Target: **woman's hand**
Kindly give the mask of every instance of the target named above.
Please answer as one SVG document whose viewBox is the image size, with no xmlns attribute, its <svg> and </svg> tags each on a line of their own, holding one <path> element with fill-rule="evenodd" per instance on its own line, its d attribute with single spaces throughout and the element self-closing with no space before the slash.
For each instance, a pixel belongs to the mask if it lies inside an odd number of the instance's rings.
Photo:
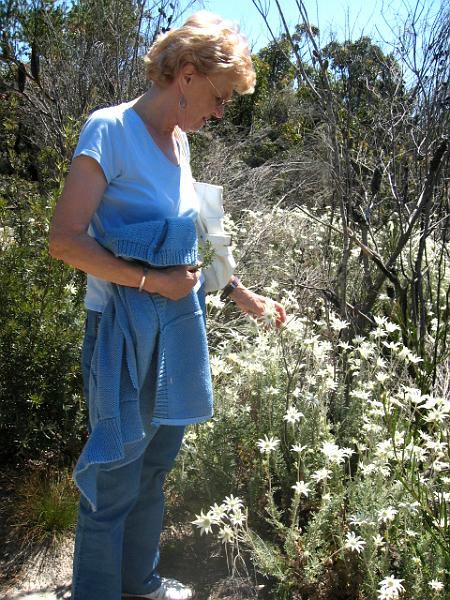
<svg viewBox="0 0 450 600">
<path fill-rule="evenodd" d="M 286 320 L 286 312 L 283 306 L 278 302 L 266 297 L 257 294 L 246 288 L 240 283 L 238 287 L 229 295 L 237 305 L 241 311 L 251 315 L 260 320 L 268 326 L 275 325 L 278 329 Z"/>
<path fill-rule="evenodd" d="M 150 270 L 147 275 L 146 281 L 143 289 L 150 293 L 156 293 L 171 300 L 178 300 L 188 295 L 200 279 L 200 275 L 201 271 L 195 267 L 185 266 L 176 266 L 161 270 Z"/>
</svg>

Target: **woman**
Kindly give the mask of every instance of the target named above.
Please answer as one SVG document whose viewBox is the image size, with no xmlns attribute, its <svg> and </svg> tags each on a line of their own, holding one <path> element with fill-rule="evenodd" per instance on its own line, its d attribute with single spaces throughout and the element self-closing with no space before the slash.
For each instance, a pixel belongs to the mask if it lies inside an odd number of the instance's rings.
<svg viewBox="0 0 450 600">
<path fill-rule="evenodd" d="M 232 24 L 204 10 L 190 17 L 183 26 L 159 37 L 145 58 L 150 89 L 134 101 L 94 112 L 83 128 L 70 171 L 55 212 L 50 235 L 50 254 L 87 273 L 88 279 L 85 303 L 87 310 L 86 332 L 83 349 L 83 375 L 91 428 L 90 436 L 75 470 L 75 479 L 82 492 L 77 526 L 72 591 L 73 600 L 119 600 L 120 594 L 160 600 L 186 600 L 194 597 L 194 590 L 174 580 L 161 578 L 156 571 L 163 514 L 163 482 L 179 451 L 185 424 L 202 422 L 211 416 L 211 390 L 204 332 L 203 305 L 202 274 L 195 262 L 195 220 L 198 211 L 189 166 L 182 150 L 186 143 L 184 132 L 199 130 L 211 117 L 220 118 L 233 92 L 252 93 L 256 79 L 246 41 Z M 268 300 L 248 290 L 235 276 L 223 291 L 245 312 L 261 317 L 265 312 Z M 283 307 L 275 302 L 278 325 L 286 319 Z"/>
</svg>

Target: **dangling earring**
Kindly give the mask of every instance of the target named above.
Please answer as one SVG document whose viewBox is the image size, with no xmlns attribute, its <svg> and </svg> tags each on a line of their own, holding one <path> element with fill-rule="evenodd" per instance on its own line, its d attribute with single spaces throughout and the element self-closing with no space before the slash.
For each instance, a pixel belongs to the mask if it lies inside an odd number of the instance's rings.
<svg viewBox="0 0 450 600">
<path fill-rule="evenodd" d="M 179 101 L 179 106 L 180 110 L 185 110 L 187 106 L 187 103 L 185 98 L 184 95 L 181 95 Z"/>
</svg>

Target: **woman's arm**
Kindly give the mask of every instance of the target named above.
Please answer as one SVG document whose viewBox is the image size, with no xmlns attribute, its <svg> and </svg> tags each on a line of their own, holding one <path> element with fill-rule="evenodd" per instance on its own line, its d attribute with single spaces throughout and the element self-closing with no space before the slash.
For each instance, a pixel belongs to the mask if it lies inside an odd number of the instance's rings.
<svg viewBox="0 0 450 600">
<path fill-rule="evenodd" d="M 82 155 L 74 159 L 61 196 L 57 204 L 51 226 L 49 241 L 49 251 L 52 256 L 85 272 L 113 283 L 133 287 L 139 287 L 143 274 L 142 267 L 116 257 L 105 249 L 87 233 L 90 222 L 101 200 L 107 185 L 103 172 L 99 164 L 92 158 Z M 187 295 L 196 284 L 200 276 L 199 272 L 190 271 L 186 265 L 162 270 L 149 270 L 143 289 L 150 293 L 157 293 L 173 300 L 179 299 Z"/>
<path fill-rule="evenodd" d="M 269 317 L 268 322 L 272 319 L 278 328 L 286 321 L 286 312 L 283 306 L 279 303 L 266 297 L 260 295 L 253 292 L 247 288 L 239 281 L 238 286 L 228 295 L 237 305 L 241 311 L 259 318 Z"/>
</svg>

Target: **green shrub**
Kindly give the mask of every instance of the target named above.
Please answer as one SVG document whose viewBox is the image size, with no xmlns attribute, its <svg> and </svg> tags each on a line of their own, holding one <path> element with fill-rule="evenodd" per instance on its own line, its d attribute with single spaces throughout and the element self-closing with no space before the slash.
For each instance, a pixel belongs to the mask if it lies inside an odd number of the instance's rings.
<svg viewBox="0 0 450 600">
<path fill-rule="evenodd" d="M 80 275 L 50 258 L 47 247 L 48 228 L 54 201 L 53 196 L 43 197 L 39 195 L 36 185 L 14 177 L 0 180 L 0 435 L 2 439 L 0 459 L 4 461 L 20 461 L 30 457 L 34 458 L 43 452 L 53 452 L 60 461 L 72 461 L 80 448 L 84 418 L 84 403 L 81 397 L 81 385 L 79 364 L 81 339 L 83 331 L 82 288 Z"/>
</svg>

